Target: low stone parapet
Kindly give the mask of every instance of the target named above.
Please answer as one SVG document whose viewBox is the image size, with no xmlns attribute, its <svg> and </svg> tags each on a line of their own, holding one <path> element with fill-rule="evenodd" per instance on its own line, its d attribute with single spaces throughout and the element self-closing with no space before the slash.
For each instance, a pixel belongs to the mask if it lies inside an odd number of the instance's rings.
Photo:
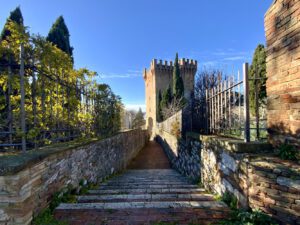
<svg viewBox="0 0 300 225">
<path fill-rule="evenodd" d="M 32 151 L 22 155 L 8 156 L 4 156 L 0 157 L 0 224 L 6 224 L 23 225 L 30 224 L 33 217 L 48 205 L 53 194 L 70 184 L 76 187 L 82 179 L 91 182 L 99 182 L 108 176 L 114 173 L 125 169 L 132 158 L 136 156 L 140 149 L 142 149 L 148 140 L 148 133 L 143 130 L 132 130 L 120 133 L 112 137 L 103 140 L 95 141 L 83 144 L 71 144 L 61 148 L 46 150 Z"/>
</svg>

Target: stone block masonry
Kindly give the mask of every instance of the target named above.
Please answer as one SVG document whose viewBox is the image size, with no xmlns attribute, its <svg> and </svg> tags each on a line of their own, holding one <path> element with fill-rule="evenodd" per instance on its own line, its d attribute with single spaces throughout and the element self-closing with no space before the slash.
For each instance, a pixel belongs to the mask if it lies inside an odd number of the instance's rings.
<svg viewBox="0 0 300 225">
<path fill-rule="evenodd" d="M 268 127 L 270 136 L 270 140 L 275 146 L 286 142 L 292 144 L 300 149 L 300 0 L 276 0 L 269 9 L 265 16 L 265 32 L 267 44 L 267 84 L 266 82 L 268 101 L 267 99 L 268 119 Z"/>
<path fill-rule="evenodd" d="M 82 179 L 92 182 L 99 182 L 106 177 L 114 173 L 125 169 L 132 158 L 136 156 L 140 149 L 142 149 L 148 140 L 148 132 L 139 129 L 120 133 L 113 137 L 72 148 L 57 150 L 49 152 L 28 153 L 20 159 L 15 158 L 15 162 L 13 166 L 10 164 L 12 168 L 0 170 L 0 224 L 11 225 L 23 225 L 30 224 L 33 217 L 48 205 L 53 194 L 70 184 L 76 187 Z M 0 157 L 0 164 L 4 160 Z M 17 165 L 17 161 L 22 163 Z"/>
<path fill-rule="evenodd" d="M 232 193 L 238 200 L 240 207 L 246 208 L 259 209 L 285 224 L 300 224 L 299 202 L 300 196 L 300 165 L 292 162 L 281 160 L 270 153 L 263 154 L 263 150 L 270 150 L 268 145 L 255 144 L 243 144 L 227 138 L 216 137 L 200 136 L 201 148 L 200 152 L 201 156 L 201 180 L 205 188 L 217 194 L 221 195 L 227 192 Z"/>
<path fill-rule="evenodd" d="M 226 192 L 233 194 L 238 200 L 239 207 L 246 208 L 259 209 L 270 215 L 284 224 L 300 224 L 300 166 L 298 163 L 282 160 L 274 156 L 272 145 L 265 143 L 246 143 L 236 139 L 214 136 L 198 135 L 194 133 L 188 133 L 186 141 L 178 140 L 165 132 L 161 132 L 156 138 L 162 145 L 170 160 L 172 167 L 181 173 L 196 182 L 200 180 L 205 189 L 210 191 L 215 194 L 222 195 Z M 176 144 L 172 143 L 176 140 Z"/>
</svg>

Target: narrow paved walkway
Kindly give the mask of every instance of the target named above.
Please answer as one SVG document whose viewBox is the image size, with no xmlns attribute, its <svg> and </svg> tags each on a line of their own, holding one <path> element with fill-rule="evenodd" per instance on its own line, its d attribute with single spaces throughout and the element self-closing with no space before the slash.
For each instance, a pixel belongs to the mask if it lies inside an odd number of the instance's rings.
<svg viewBox="0 0 300 225">
<path fill-rule="evenodd" d="M 131 163 L 128 168 L 129 169 L 170 169 L 170 165 L 169 161 L 162 148 L 159 144 L 154 141 L 150 141 L 147 146 L 144 147 L 138 155 Z"/>
<path fill-rule="evenodd" d="M 118 176 L 111 179 L 95 190 L 90 190 L 87 195 L 79 196 L 77 198 L 78 203 L 70 204 L 61 204 L 56 209 L 54 214 L 57 219 L 64 221 L 71 225 L 134 225 L 138 224 L 143 225 L 159 224 L 161 222 L 168 224 L 210 224 L 224 218 L 228 215 L 228 209 L 224 203 L 215 201 L 212 195 L 206 193 L 204 189 L 190 183 L 188 179 L 171 169 L 167 159 L 161 147 L 156 142 L 150 142 L 140 153 L 129 167 L 130 169 Z"/>
</svg>

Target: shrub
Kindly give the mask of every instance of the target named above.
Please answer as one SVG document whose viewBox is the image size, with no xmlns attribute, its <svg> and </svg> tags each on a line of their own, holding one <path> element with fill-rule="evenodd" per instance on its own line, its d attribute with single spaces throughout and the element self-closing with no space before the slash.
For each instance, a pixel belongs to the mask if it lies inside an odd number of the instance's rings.
<svg viewBox="0 0 300 225">
<path fill-rule="evenodd" d="M 181 137 L 180 124 L 178 120 L 176 118 L 176 122 L 175 120 L 171 125 L 171 134 L 175 136 L 176 138 L 180 138 Z"/>
<path fill-rule="evenodd" d="M 226 203 L 230 208 L 234 210 L 238 208 L 238 199 L 231 193 L 227 191 L 221 196 L 220 200 Z"/>
<path fill-rule="evenodd" d="M 281 159 L 288 160 L 292 160 L 296 161 L 297 159 L 297 150 L 292 145 L 282 144 L 279 148 L 279 152 L 278 154 Z"/>
<path fill-rule="evenodd" d="M 248 211 L 242 210 L 238 209 L 240 210 L 234 210 L 231 214 L 230 218 L 229 219 L 218 222 L 217 224 L 224 225 L 278 225 L 271 217 L 264 213 L 258 210 L 253 210 Z"/>
</svg>

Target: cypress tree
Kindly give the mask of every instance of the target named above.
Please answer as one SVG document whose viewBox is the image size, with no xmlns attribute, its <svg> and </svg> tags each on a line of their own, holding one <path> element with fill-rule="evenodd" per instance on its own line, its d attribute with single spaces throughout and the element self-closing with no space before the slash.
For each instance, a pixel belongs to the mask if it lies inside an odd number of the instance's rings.
<svg viewBox="0 0 300 225">
<path fill-rule="evenodd" d="M 145 123 L 144 116 L 142 111 L 140 107 L 139 110 L 136 115 L 133 121 L 133 128 L 138 128 L 144 125 Z"/>
<path fill-rule="evenodd" d="M 161 109 L 165 108 L 171 103 L 172 99 L 171 87 L 169 86 L 168 88 L 164 90 L 162 96 L 161 105 L 160 107 Z"/>
<path fill-rule="evenodd" d="M 178 53 L 176 53 L 176 57 L 174 62 L 173 79 L 173 93 L 174 97 L 179 99 L 180 98 L 184 95 L 184 87 L 182 78 L 180 74 L 180 72 L 178 60 Z"/>
<path fill-rule="evenodd" d="M 6 23 L 1 33 L 0 41 L 5 40 L 6 37 L 10 35 L 10 31 L 6 29 L 6 24 L 10 21 L 16 22 L 17 24 L 22 25 L 23 25 L 23 18 L 22 13 L 19 6 L 16 9 L 10 12 L 10 16 L 7 18 Z"/>
<path fill-rule="evenodd" d="M 163 118 L 162 113 L 162 106 L 161 108 L 162 97 L 161 90 L 159 90 L 158 99 L 158 107 L 157 112 L 158 110 L 158 115 L 157 115 L 159 123 L 161 121 L 162 121 Z"/>
<path fill-rule="evenodd" d="M 249 78 L 252 79 L 257 78 L 261 78 L 258 80 L 250 80 L 249 85 L 249 93 L 250 109 L 252 114 L 254 114 L 255 110 L 255 90 L 256 92 L 257 90 L 258 94 L 259 103 L 261 103 L 263 99 L 267 97 L 266 88 L 266 54 L 265 50 L 264 45 L 260 44 L 257 47 L 253 56 L 252 64 L 251 64 L 249 72 Z M 256 85 L 254 84 L 257 83 Z"/>
<path fill-rule="evenodd" d="M 55 45 L 60 49 L 66 53 L 71 57 L 73 56 L 73 47 L 70 46 L 70 36 L 69 31 L 65 23 L 63 16 L 59 16 L 61 17 L 58 17 L 54 24 L 52 26 L 47 37 L 47 41 L 51 42 Z"/>
</svg>

